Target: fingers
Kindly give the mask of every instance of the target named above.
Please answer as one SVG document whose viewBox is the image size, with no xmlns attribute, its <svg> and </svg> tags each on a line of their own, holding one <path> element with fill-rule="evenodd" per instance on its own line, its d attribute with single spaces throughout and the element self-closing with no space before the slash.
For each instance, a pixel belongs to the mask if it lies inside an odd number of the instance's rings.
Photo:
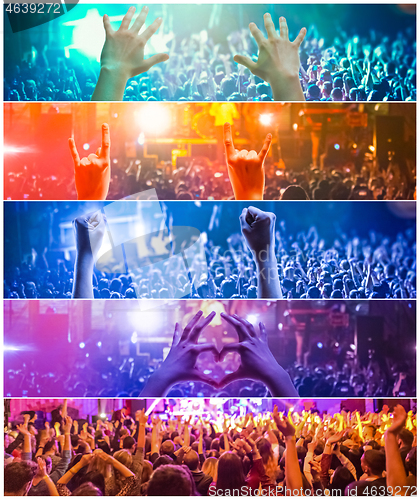
<svg viewBox="0 0 419 500">
<path fill-rule="evenodd" d="M 149 70 L 149 69 L 155 65 L 166 61 L 169 59 L 169 54 L 160 53 L 154 55 L 143 61 L 144 72 Z"/>
<path fill-rule="evenodd" d="M 239 217 L 242 231 L 243 229 L 248 231 L 250 230 L 250 226 L 247 220 L 247 217 L 248 209 L 244 208 L 242 211 L 242 212 Z"/>
<path fill-rule="evenodd" d="M 240 322 L 243 326 L 247 334 L 253 337 L 257 337 L 254 327 L 250 322 L 239 316 L 235 314 L 234 313 L 233 318 Z"/>
<path fill-rule="evenodd" d="M 109 158 L 110 154 L 110 132 L 109 127 L 107 123 L 102 124 L 102 137 L 101 154 L 102 158 Z"/>
<path fill-rule="evenodd" d="M 256 62 L 253 61 L 250 57 L 246 56 L 239 55 L 235 55 L 233 60 L 237 63 L 242 65 L 249 69 L 252 73 L 256 70 L 257 66 Z"/>
<path fill-rule="evenodd" d="M 101 147 L 99 147 L 96 151 L 96 153 L 95 153 L 97 157 L 99 157 L 101 153 Z"/>
<path fill-rule="evenodd" d="M 268 36 L 268 38 L 273 38 L 276 36 L 276 32 L 275 27 L 270 14 L 269 13 L 265 13 L 264 16 L 264 22 L 265 28 L 267 32 Z"/>
<path fill-rule="evenodd" d="M 250 31 L 252 35 L 255 39 L 258 45 L 259 46 L 265 39 L 262 32 L 260 31 L 255 23 L 250 23 L 249 26 Z"/>
<path fill-rule="evenodd" d="M 111 26 L 110 20 L 108 15 L 105 14 L 103 17 L 103 22 L 106 35 L 108 35 L 114 32 L 114 31 Z"/>
<path fill-rule="evenodd" d="M 265 325 L 261 322 L 259 324 L 260 333 L 260 337 L 262 341 L 267 342 L 267 333 Z"/>
<path fill-rule="evenodd" d="M 203 313 L 202 311 L 198 311 L 198 312 L 187 325 L 183 331 L 181 338 L 182 341 L 187 340 L 191 331 L 198 322 L 201 317 L 202 317 Z"/>
<path fill-rule="evenodd" d="M 144 24 L 149 10 L 147 6 L 143 6 L 143 7 L 140 13 L 135 20 L 131 28 L 131 30 L 137 33 L 138 33 Z"/>
<path fill-rule="evenodd" d="M 201 333 L 212 320 L 216 314 L 215 312 L 211 312 L 202 322 L 194 327 L 189 336 L 189 340 L 192 342 L 197 342 L 198 338 Z M 218 355 L 218 350 L 217 353 Z"/>
<path fill-rule="evenodd" d="M 279 19 L 280 35 L 283 39 L 284 38 L 288 40 L 289 36 L 288 27 L 286 20 L 284 17 L 280 17 Z"/>
<path fill-rule="evenodd" d="M 231 316 L 224 313 L 221 313 L 221 317 L 235 328 L 237 333 L 239 337 L 239 341 L 241 342 L 247 339 L 249 335 L 248 331 L 247 333 L 247 328 L 240 321 L 239 322 L 235 316 Z"/>
<path fill-rule="evenodd" d="M 81 166 L 80 165 L 80 158 L 76 147 L 75 142 L 73 138 L 69 138 L 69 144 L 70 150 L 73 160 L 75 167 Z"/>
<path fill-rule="evenodd" d="M 227 159 L 231 159 L 235 154 L 235 150 L 232 137 L 231 125 L 228 122 L 224 124 L 223 135 L 224 133 L 224 143 L 225 151 Z"/>
<path fill-rule="evenodd" d="M 302 28 L 296 38 L 293 43 L 294 44 L 298 46 L 300 46 L 304 39 L 306 35 L 307 31 L 307 29 L 306 28 Z"/>
<path fill-rule="evenodd" d="M 258 158 L 258 155 L 256 151 L 252 150 L 248 152 L 247 157 L 248 160 L 254 160 Z"/>
<path fill-rule="evenodd" d="M 163 18 L 159 17 L 140 35 L 140 38 L 146 43 L 151 37 L 158 29 L 162 23 L 162 19 Z"/>
<path fill-rule="evenodd" d="M 118 30 L 119 31 L 126 30 L 128 29 L 135 12 L 135 7 L 130 7 L 124 17 Z"/>
<path fill-rule="evenodd" d="M 269 132 L 269 134 L 267 134 L 266 138 L 260 152 L 258 156 L 261 161 L 263 162 L 265 159 L 267 155 L 271 145 L 272 140 L 272 136 Z"/>
<path fill-rule="evenodd" d="M 241 159 L 247 159 L 248 151 L 246 150 L 241 150 L 240 152 L 239 150 L 238 157 Z"/>
<path fill-rule="evenodd" d="M 179 342 L 181 338 L 181 329 L 179 323 L 176 323 L 174 332 L 172 346 L 176 346 Z"/>
</svg>

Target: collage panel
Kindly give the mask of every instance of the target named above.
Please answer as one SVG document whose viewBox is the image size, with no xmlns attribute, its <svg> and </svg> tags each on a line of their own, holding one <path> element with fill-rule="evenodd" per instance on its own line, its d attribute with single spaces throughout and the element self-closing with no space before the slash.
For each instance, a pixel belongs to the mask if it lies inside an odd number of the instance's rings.
<svg viewBox="0 0 419 500">
<path fill-rule="evenodd" d="M 83 100 L 108 101 L 302 101 L 306 100 L 355 101 L 416 101 L 416 4 L 208 4 L 194 5 L 156 4 L 134 7 L 130 5 L 106 3 L 90 4 L 79 3 L 66 12 L 22 15 L 10 4 L 5 4 L 5 76 L 4 99 L 8 101 L 79 101 Z"/>
<path fill-rule="evenodd" d="M 366 201 L 362 202 L 285 201 L 278 203 L 273 201 L 255 202 L 131 201 L 123 200 L 109 203 L 97 202 L 6 202 L 4 208 L 5 269 L 4 296 L 11 299 L 37 298 L 114 299 L 177 299 L 186 298 L 223 299 L 283 298 L 292 299 L 403 299 L 416 297 L 416 203 L 407 201 L 393 202 Z"/>
<path fill-rule="evenodd" d="M 5 126 L 4 199 L 9 200 L 115 200 L 148 196 L 150 191 L 160 200 L 412 200 L 416 197 L 416 105 L 412 103 L 261 103 L 207 103 L 186 102 L 181 103 L 134 102 L 126 103 L 62 103 L 39 102 L 30 104 L 4 103 Z M 111 142 L 105 154 L 94 154 L 104 141 Z M 74 150 L 68 144 L 72 138 Z"/>
<path fill-rule="evenodd" d="M 4 496 L 417 496 L 416 197 L 416 4 L 263 4 L 135 4 L 67 0 L 61 3 L 5 3 L 3 33 L 3 334 Z"/>
<path fill-rule="evenodd" d="M 413 399 L 250 399 L 246 398 L 176 399 L 26 399 L 5 399 L 5 494 L 18 496 L 27 491 L 28 495 L 95 496 L 327 496 L 373 496 L 416 495 L 416 447 L 412 446 L 416 429 L 416 415 L 417 401 Z M 34 452 L 45 459 L 44 468 L 55 467 L 56 481 L 39 481 L 35 463 L 28 461 Z M 396 482 L 403 459 L 409 477 L 403 488 Z M 71 458 L 71 447 L 77 450 L 76 458 Z M 62 449 L 61 459 L 55 453 L 58 448 Z"/>
<path fill-rule="evenodd" d="M 4 370 L 6 397 L 57 397 L 60 393 L 73 397 L 175 397 L 181 398 L 196 397 L 346 397 L 416 397 L 416 301 L 352 300 L 311 301 L 291 300 L 194 300 L 86 301 L 49 300 L 33 301 L 5 301 Z M 38 364 L 39 357 L 48 358 L 48 363 Z"/>
</svg>

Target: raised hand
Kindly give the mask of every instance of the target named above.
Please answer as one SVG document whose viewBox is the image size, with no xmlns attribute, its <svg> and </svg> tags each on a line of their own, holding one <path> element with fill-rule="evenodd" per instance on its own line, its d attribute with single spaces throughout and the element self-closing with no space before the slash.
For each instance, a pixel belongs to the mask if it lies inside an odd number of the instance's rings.
<svg viewBox="0 0 419 500">
<path fill-rule="evenodd" d="M 143 408 L 141 411 L 137 411 L 135 415 L 136 419 L 139 423 L 141 425 L 146 425 L 148 421 L 148 417 L 145 413 L 145 411 Z"/>
<path fill-rule="evenodd" d="M 86 256 L 93 257 L 93 261 L 97 260 L 97 255 L 102 244 L 104 235 L 106 230 L 106 226 L 104 216 L 100 210 L 96 212 L 78 217 L 73 221 L 73 226 L 76 242 L 76 247 L 78 256 Z"/>
<path fill-rule="evenodd" d="M 255 207 L 251 206 L 243 210 L 240 216 L 240 221 L 242 233 L 257 262 L 262 262 L 269 258 L 273 257 L 275 240 L 275 228 L 276 214 L 269 212 L 265 212 Z"/>
<path fill-rule="evenodd" d="M 72 426 L 73 421 L 72 421 L 71 417 L 67 416 L 65 419 L 63 427 L 65 435 L 66 434 L 70 434 L 70 433 Z"/>
<path fill-rule="evenodd" d="M 87 157 L 80 158 L 75 142 L 74 138 L 69 138 L 69 145 L 74 165 L 75 182 L 78 200 L 106 200 L 109 189 L 111 171 L 110 160 L 110 134 L 108 125 L 105 122 L 102 126 L 102 144 L 97 150 L 95 154 L 91 154 Z"/>
<path fill-rule="evenodd" d="M 37 457 L 38 471 L 38 475 L 43 478 L 46 476 L 47 476 L 47 469 L 45 460 L 40 457 Z"/>
<path fill-rule="evenodd" d="M 266 384 L 271 393 L 272 397 L 286 397 L 298 395 L 288 375 L 276 361 L 268 346 L 266 329 L 263 323 L 259 324 L 259 335 L 251 323 L 237 315 L 229 315 L 221 312 L 221 317 L 235 328 L 239 338 L 239 342 L 226 345 L 222 350 L 219 357 L 221 361 L 230 352 L 238 352 L 240 356 L 240 365 L 237 371 L 227 375 L 219 384 L 219 386 L 224 386 L 236 380 L 247 379 L 258 380 Z"/>
<path fill-rule="evenodd" d="M 235 149 L 233 142 L 231 127 L 230 123 L 224 123 L 224 144 L 229 176 L 236 200 L 262 200 L 264 191 L 265 177 L 264 162 L 270 147 L 272 139 L 272 135 L 268 134 L 260 152 Z"/>
<path fill-rule="evenodd" d="M 162 19 L 158 18 L 139 35 L 139 32 L 145 23 L 148 12 L 148 7 L 144 6 L 130 28 L 135 11 L 135 7 L 130 7 L 116 32 L 112 29 L 109 17 L 105 14 L 103 21 L 106 34 L 106 38 L 101 55 L 101 69 L 98 82 L 91 100 L 100 101 L 122 101 L 127 79 L 148 71 L 153 66 L 169 59 L 169 55 L 160 53 L 144 59 L 144 50 L 148 41 L 161 25 Z"/>
<path fill-rule="evenodd" d="M 278 408 L 276 404 L 272 413 L 272 416 L 276 424 L 279 431 L 286 437 L 290 437 L 295 435 L 295 428 L 289 419 L 285 417 L 285 418 L 278 412 Z"/>
<path fill-rule="evenodd" d="M 405 411 L 404 407 L 398 404 L 394 409 L 393 412 L 393 417 L 392 422 L 390 426 L 387 430 L 386 432 L 389 433 L 397 434 L 402 430 L 405 425 L 407 417 L 406 411 Z"/>
<path fill-rule="evenodd" d="M 171 387 L 178 382 L 198 381 L 210 384 L 214 381 L 202 373 L 196 368 L 197 359 L 200 354 L 206 352 L 211 352 L 217 361 L 219 354 L 214 344 L 210 343 L 198 343 L 199 336 L 212 320 L 217 313 L 213 312 L 201 320 L 203 314 L 200 310 L 188 324 L 182 332 L 180 325 L 176 323 L 174 334 L 172 347 L 168 355 L 158 371 L 153 374 L 149 379 L 146 386 L 141 394 L 142 397 L 149 396 L 160 397 L 164 397 Z"/>
<path fill-rule="evenodd" d="M 22 425 L 18 425 L 16 426 L 19 432 L 24 435 L 31 436 L 31 435 L 28 429 L 27 425 L 23 424 Z"/>
<path fill-rule="evenodd" d="M 294 41 L 290 43 L 287 23 L 284 17 L 279 17 L 280 35 L 278 36 L 270 14 L 266 13 L 264 16 L 264 22 L 267 35 L 267 39 L 254 23 L 250 23 L 249 28 L 258 45 L 259 51 L 257 63 L 247 56 L 237 55 L 234 58 L 235 62 L 243 65 L 249 69 L 252 73 L 266 81 L 271 85 L 274 99 L 280 101 L 304 101 L 305 99 L 299 80 L 299 71 L 300 67 L 299 48 L 305 36 L 307 30 L 303 27 Z"/>
</svg>

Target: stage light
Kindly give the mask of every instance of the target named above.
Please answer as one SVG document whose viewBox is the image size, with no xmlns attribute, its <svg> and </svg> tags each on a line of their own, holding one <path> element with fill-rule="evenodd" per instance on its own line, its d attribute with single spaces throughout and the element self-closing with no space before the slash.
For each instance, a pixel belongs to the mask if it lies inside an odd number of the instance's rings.
<svg viewBox="0 0 419 500">
<path fill-rule="evenodd" d="M 85 346 L 85 343 L 84 342 L 80 342 L 82 343 L 79 343 L 79 346 L 82 350 Z"/>
<path fill-rule="evenodd" d="M 137 332 L 134 332 L 131 337 L 131 341 L 133 344 L 137 343 L 138 339 L 138 337 Z"/>
<path fill-rule="evenodd" d="M 9 345 L 4 345 L 3 348 L 4 351 L 10 351 L 8 352 L 13 351 L 11 352 L 15 351 L 19 351 L 19 348 L 15 346 Z"/>
<path fill-rule="evenodd" d="M 357 147 L 358 147 L 356 143 L 355 143 L 352 145 L 353 149 L 357 149 Z"/>
<path fill-rule="evenodd" d="M 141 132 L 138 137 L 137 141 L 139 145 L 143 146 L 145 142 L 145 134 L 142 132 Z"/>
<path fill-rule="evenodd" d="M 97 346 L 100 348 L 102 346 L 102 342 L 100 340 L 98 343 L 97 341 Z"/>
<path fill-rule="evenodd" d="M 250 314 L 246 316 L 247 321 L 248 321 L 253 324 L 254 323 L 257 321 L 257 316 L 254 314 Z"/>
<path fill-rule="evenodd" d="M 106 417 L 107 415 L 105 413 L 101 413 L 100 415 L 101 419 L 107 418 Z"/>
<path fill-rule="evenodd" d="M 375 147 L 371 145 L 370 144 L 369 149 L 372 153 L 373 152 L 375 151 Z"/>
<path fill-rule="evenodd" d="M 275 172 L 276 176 L 281 176 L 282 174 L 281 170 L 276 170 Z"/>
<path fill-rule="evenodd" d="M 222 175 L 224 174 L 220 172 L 216 172 L 215 174 L 214 172 L 214 177 L 217 178 L 224 176 Z"/>
<path fill-rule="evenodd" d="M 335 344 L 335 347 L 339 347 L 339 343 L 337 341 Z"/>
<path fill-rule="evenodd" d="M 298 130 L 298 125 L 299 124 L 295 123 L 293 125 L 293 130 L 296 131 Z"/>
<path fill-rule="evenodd" d="M 87 143 L 86 142 L 83 146 L 83 149 L 87 151 L 88 150 L 90 149 L 90 145 Z"/>
<path fill-rule="evenodd" d="M 90 357 L 89 356 L 89 353 L 86 353 L 86 358 Z"/>
<path fill-rule="evenodd" d="M 271 113 L 264 113 L 266 114 L 261 114 L 259 118 L 260 123 L 265 126 L 271 125 L 273 120 L 273 114 Z"/>
<path fill-rule="evenodd" d="M 356 347 L 353 343 L 352 345 L 351 343 L 350 348 L 355 351 L 356 349 Z"/>
<path fill-rule="evenodd" d="M 321 349 L 323 348 L 323 344 L 320 342 L 318 342 L 317 345 L 318 348 Z"/>
<path fill-rule="evenodd" d="M 143 105 L 139 109 L 135 114 L 137 123 L 144 135 L 146 133 L 156 135 L 161 135 L 165 133 L 170 126 L 171 122 L 171 113 L 168 107 L 163 103 L 156 102 Z"/>
<path fill-rule="evenodd" d="M 334 147 L 336 150 L 340 150 L 340 146 L 337 142 L 334 146 Z"/>
<path fill-rule="evenodd" d="M 112 357 L 108 357 L 107 360 L 109 362 L 113 361 L 112 360 Z"/>
<path fill-rule="evenodd" d="M 281 332 L 283 328 L 283 324 L 281 323 L 278 324 L 278 328 Z"/>
<path fill-rule="evenodd" d="M 27 147 L 19 147 L 11 145 L 4 145 L 4 154 L 15 154 L 30 153 L 34 152 L 33 148 Z"/>
<path fill-rule="evenodd" d="M 116 118 L 118 117 L 118 113 L 114 113 L 113 117 L 114 115 L 114 118 Z"/>
<path fill-rule="evenodd" d="M 118 163 L 118 160 L 117 159 L 113 159 L 113 163 L 116 164 Z"/>
</svg>

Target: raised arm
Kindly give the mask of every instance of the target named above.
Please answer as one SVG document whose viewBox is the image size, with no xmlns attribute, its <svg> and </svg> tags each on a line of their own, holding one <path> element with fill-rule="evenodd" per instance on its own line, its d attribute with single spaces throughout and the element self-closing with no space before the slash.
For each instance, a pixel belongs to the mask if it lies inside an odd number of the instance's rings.
<svg viewBox="0 0 419 500">
<path fill-rule="evenodd" d="M 275 225 L 276 217 L 274 213 L 264 212 L 257 208 L 251 206 L 242 210 L 240 217 L 241 231 L 253 255 L 254 260 L 256 264 L 258 277 L 258 298 L 283 298 L 281 286 L 279 278 L 277 262 L 275 251 Z"/>
<path fill-rule="evenodd" d="M 106 226 L 103 214 L 99 211 L 76 218 L 73 222 L 73 226 L 76 240 L 76 257 L 74 273 L 74 281 L 72 298 L 94 298 L 93 291 L 93 273 L 95 260 L 102 244 Z"/>
<path fill-rule="evenodd" d="M 301 496 L 303 491 L 303 485 L 301 472 L 297 452 L 295 437 L 295 428 L 288 418 L 284 418 L 279 414 L 277 406 L 275 405 L 273 413 L 273 417 L 279 431 L 283 434 L 285 442 L 286 448 L 285 473 L 287 489 L 291 490 L 291 496 Z"/>
<path fill-rule="evenodd" d="M 251 323 L 237 315 L 228 315 L 221 312 L 221 317 L 227 322 L 234 327 L 238 335 L 239 342 L 225 345 L 220 353 L 219 357 L 221 361 L 230 352 L 238 352 L 240 355 L 240 365 L 237 371 L 227 375 L 220 383 L 219 386 L 224 386 L 236 380 L 258 380 L 264 383 L 268 388 L 272 397 L 298 397 L 298 394 L 287 372 L 279 365 L 269 349 L 266 329 L 263 323 L 259 323 L 259 334 Z"/>
<path fill-rule="evenodd" d="M 402 495 L 406 495 L 406 484 L 407 480 L 405 468 L 400 454 L 400 450 L 398 444 L 398 433 L 404 428 L 406 420 L 406 411 L 401 405 L 397 405 L 393 411 L 393 420 L 390 426 L 385 433 L 385 448 L 387 485 L 391 491 L 396 492 L 398 489 Z"/>
<path fill-rule="evenodd" d="M 109 188 L 111 172 L 110 151 L 110 134 L 108 124 L 104 123 L 102 126 L 102 141 L 101 146 L 97 149 L 95 154 L 91 154 L 87 157 L 80 158 L 75 142 L 74 138 L 69 138 L 69 146 L 74 165 L 74 173 L 77 196 L 77 200 L 106 200 Z"/>
<path fill-rule="evenodd" d="M 206 318 L 202 318 L 202 311 L 199 311 L 188 324 L 182 332 L 180 325 L 176 323 L 171 350 L 161 366 L 148 380 L 141 394 L 141 397 L 164 397 L 173 385 L 180 382 L 197 381 L 212 383 L 211 379 L 200 372 L 196 367 L 197 357 L 204 352 L 212 352 L 218 360 L 218 352 L 214 344 L 208 343 L 198 343 L 199 336 L 206 326 L 211 322 L 215 315 L 215 312 L 209 314 Z"/>
<path fill-rule="evenodd" d="M 230 123 L 224 123 L 224 145 L 229 176 L 236 200 L 263 200 L 265 181 L 265 175 L 264 162 L 269 150 L 272 140 L 272 135 L 268 134 L 260 152 L 235 149 L 233 141 L 231 127 Z"/>
<path fill-rule="evenodd" d="M 235 62 L 243 65 L 249 69 L 253 74 L 261 78 L 269 83 L 272 89 L 274 100 L 281 101 L 305 101 L 305 97 L 299 79 L 300 62 L 299 53 L 299 48 L 306 34 L 306 29 L 302 28 L 294 41 L 290 43 L 287 23 L 284 17 L 279 18 L 280 35 L 278 36 L 270 14 L 266 13 L 264 16 L 264 22 L 267 35 L 267 39 L 254 23 L 250 23 L 249 28 L 259 48 L 258 60 L 256 62 L 247 56 L 237 55 L 234 58 Z"/>
</svg>

